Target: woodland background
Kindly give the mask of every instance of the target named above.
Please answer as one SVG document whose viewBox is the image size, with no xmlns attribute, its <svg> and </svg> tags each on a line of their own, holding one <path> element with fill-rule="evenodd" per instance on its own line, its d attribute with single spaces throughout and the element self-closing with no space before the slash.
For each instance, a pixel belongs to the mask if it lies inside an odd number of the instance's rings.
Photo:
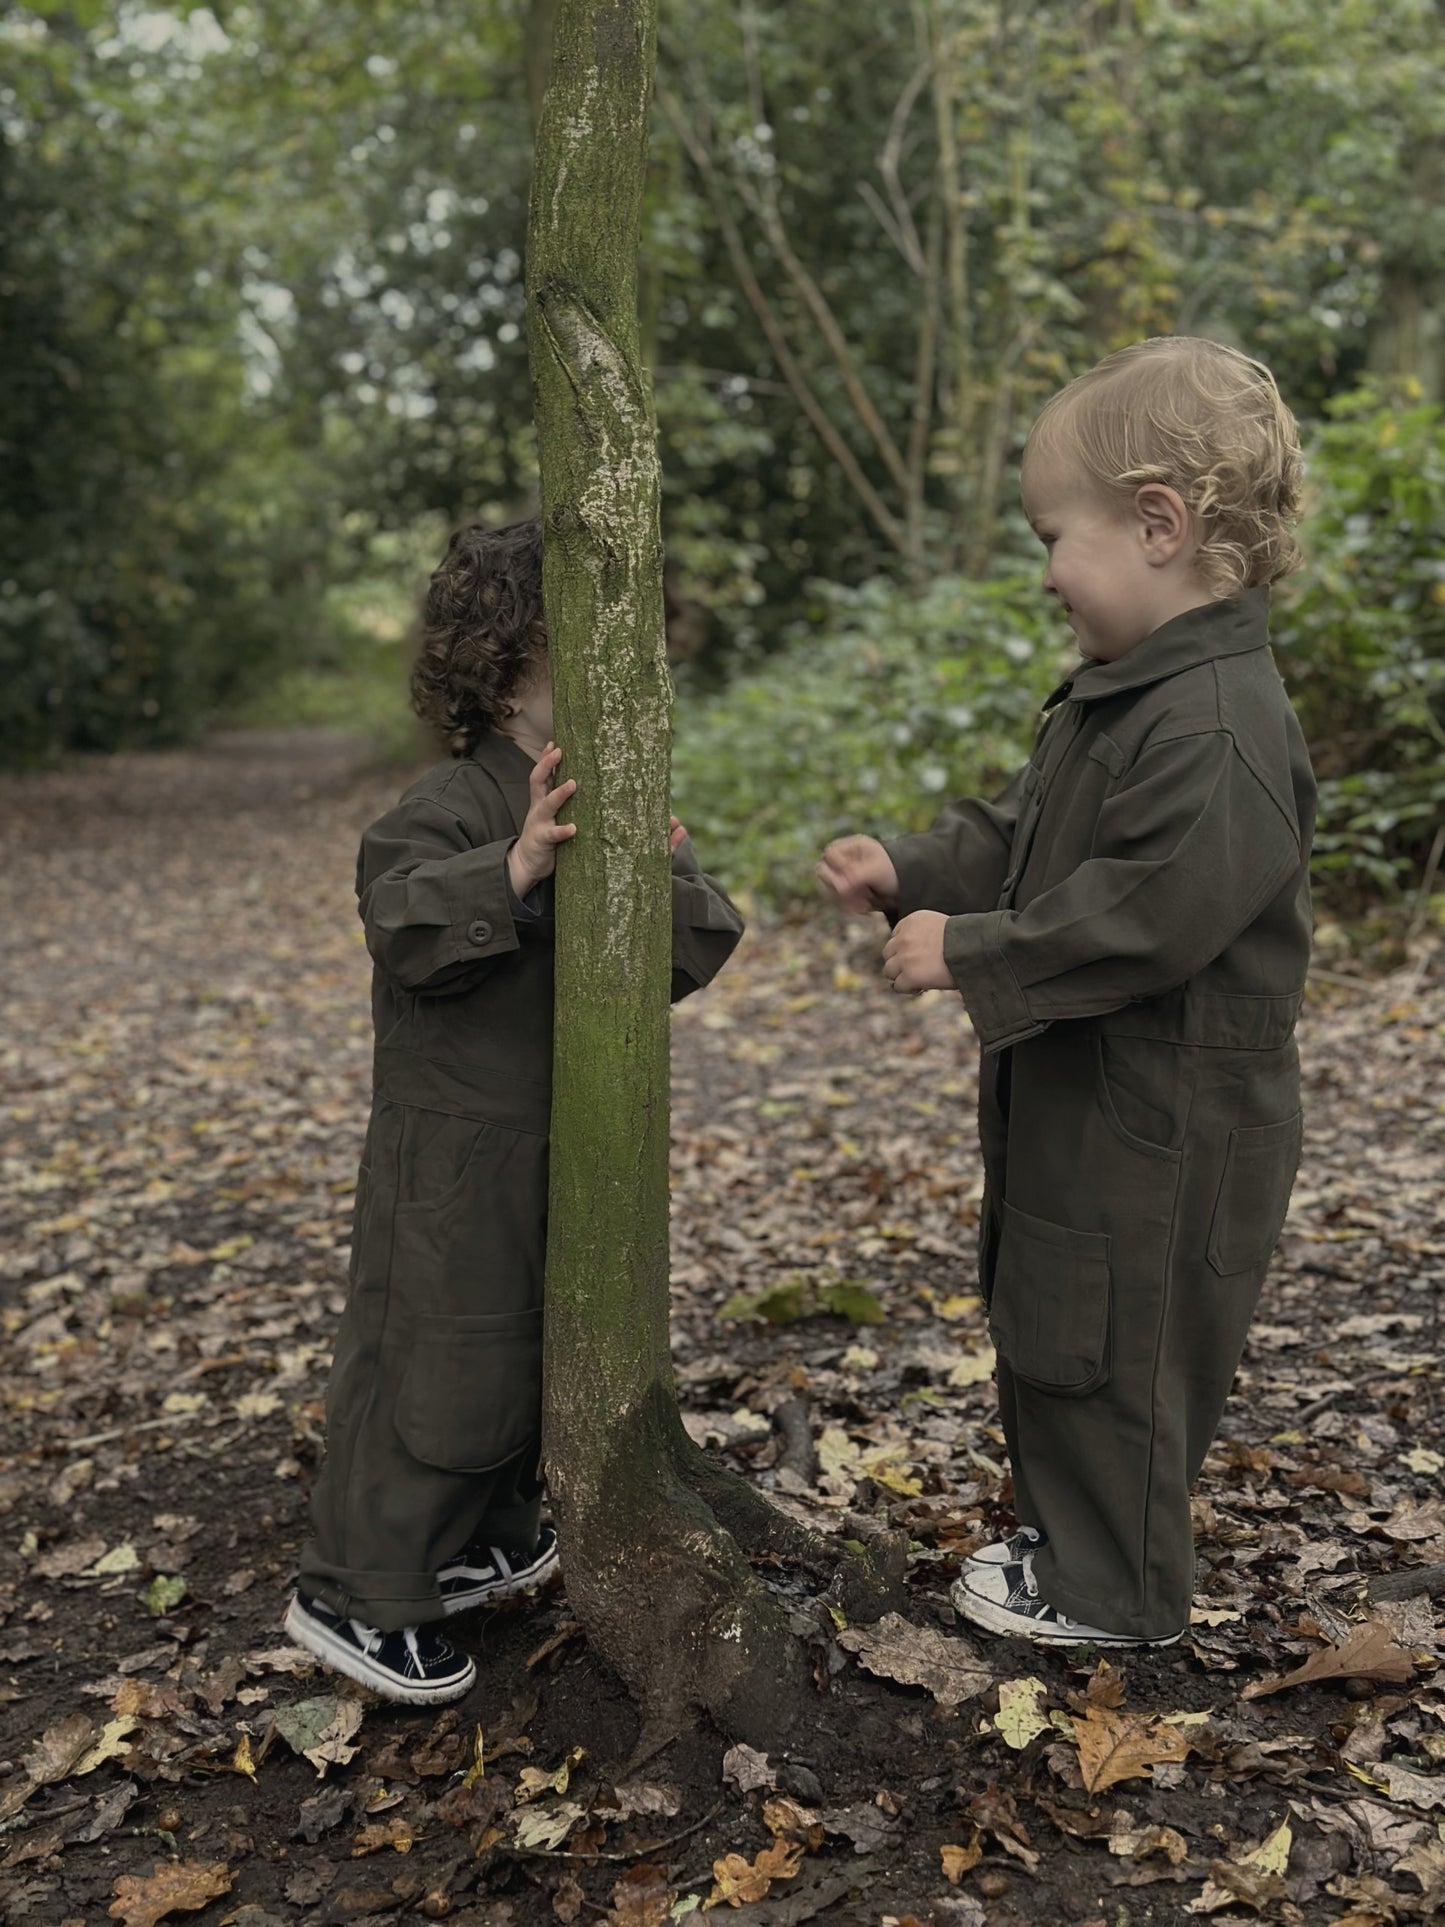
<svg viewBox="0 0 1445 1927">
<path fill-rule="evenodd" d="M 1445 351 L 1445 10 L 1438 0 L 1040 0 L 916 0 L 895 7 L 666 1 L 643 251 L 643 320 L 663 448 L 670 638 L 678 676 L 677 804 L 729 852 L 729 881 L 779 903 L 808 890 L 813 852 L 834 831 L 925 821 L 941 797 L 1002 775 L 1066 657 L 1015 497 L 1016 451 L 1036 404 L 1103 351 L 1149 332 L 1211 331 L 1267 358 L 1308 431 L 1311 493 L 1307 567 L 1277 597 L 1277 642 L 1325 784 L 1318 873 L 1344 907 L 1429 889 L 1444 795 Z M 536 471 L 522 314 L 526 192 L 552 0 L 249 4 L 166 9 L 86 0 L 8 8 L 0 22 L 0 678 L 0 761 L 20 769 L 76 751 L 174 745 L 221 721 L 359 727 L 400 759 L 426 754 L 409 723 L 403 672 L 414 598 L 452 523 L 528 512 Z"/>
</svg>

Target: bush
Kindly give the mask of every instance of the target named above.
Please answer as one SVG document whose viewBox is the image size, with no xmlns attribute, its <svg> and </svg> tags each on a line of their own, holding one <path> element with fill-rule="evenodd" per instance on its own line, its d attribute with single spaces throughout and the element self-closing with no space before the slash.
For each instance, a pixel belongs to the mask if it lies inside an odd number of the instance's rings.
<svg viewBox="0 0 1445 1927">
<path fill-rule="evenodd" d="M 814 896 L 813 867 L 825 842 L 847 831 L 886 833 L 925 826 L 949 796 L 999 788 L 1028 749 L 1042 702 L 1074 658 L 1058 646 L 1064 633 L 1031 574 L 982 583 L 939 578 L 919 597 L 882 578 L 853 589 L 815 583 L 815 626 L 796 634 L 783 654 L 716 697 L 680 704 L 673 783 L 679 814 L 697 832 L 703 861 L 714 860 L 732 885 L 781 907 Z"/>
<path fill-rule="evenodd" d="M 1440 544 L 1445 522 L 1445 415 L 1435 406 L 1393 407 L 1366 391 L 1335 403 L 1308 457 L 1311 509 L 1303 533 L 1306 568 L 1277 591 L 1274 631 L 1288 683 L 1305 730 L 1321 789 L 1314 872 L 1335 894 L 1351 898 L 1376 887 L 1391 895 L 1419 875 L 1437 827 L 1445 818 L 1445 561 Z"/>
</svg>

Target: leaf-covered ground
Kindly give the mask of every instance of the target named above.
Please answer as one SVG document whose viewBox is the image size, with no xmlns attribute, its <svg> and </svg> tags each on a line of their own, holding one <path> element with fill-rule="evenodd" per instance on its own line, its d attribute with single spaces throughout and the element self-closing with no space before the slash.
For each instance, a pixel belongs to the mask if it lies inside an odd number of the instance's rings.
<svg viewBox="0 0 1445 1927">
<path fill-rule="evenodd" d="M 344 740 L 290 736 L 0 782 L 0 1162 L 4 1196 L 0 1597 L 0 1917 L 12 1922 L 413 1920 L 654 1926 L 705 1909 L 751 1923 L 1159 1922 L 1191 1918 L 1402 1923 L 1445 1908 L 1445 1702 L 1433 1592 L 1445 1561 L 1445 1429 L 1439 1394 L 1445 996 L 1423 970 L 1378 983 L 1321 983 L 1304 1028 L 1310 1132 L 1291 1217 L 1223 1430 L 1197 1492 L 1198 1603 L 1185 1645 L 1112 1664 L 961 1634 L 946 1599 L 960 1556 L 1009 1517 L 986 1336 L 973 1286 L 975 1044 L 953 998 L 893 999 L 878 986 L 871 938 L 834 920 L 751 934 L 721 981 L 675 1016 L 674 1266 L 677 1364 L 690 1429 L 803 1519 L 855 1537 L 902 1525 L 913 1543 L 908 1616 L 842 1629 L 799 1594 L 792 1608 L 816 1655 L 817 1715 L 804 1753 L 771 1761 L 702 1732 L 629 1769 L 637 1722 L 568 1616 L 564 1589 L 459 1623 L 482 1675 L 469 1699 L 443 1715 L 396 1712 L 320 1673 L 279 1632 L 316 1456 L 368 1082 L 367 964 L 349 888 L 356 832 L 397 790 L 395 775 L 358 772 Z"/>
</svg>

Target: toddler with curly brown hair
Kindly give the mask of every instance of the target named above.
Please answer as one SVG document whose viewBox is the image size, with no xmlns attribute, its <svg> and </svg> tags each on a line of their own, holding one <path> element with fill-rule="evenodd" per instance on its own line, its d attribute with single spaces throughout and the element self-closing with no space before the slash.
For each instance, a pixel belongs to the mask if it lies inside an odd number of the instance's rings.
<svg viewBox="0 0 1445 1927">
<path fill-rule="evenodd" d="M 374 1069 L 372 1110 L 358 1179 L 349 1289 L 327 1391 L 327 1447 L 286 1630 L 328 1665 L 395 1701 L 431 1705 L 461 1698 L 475 1682 L 475 1665 L 436 1629 L 435 1621 L 536 1588 L 556 1566 L 555 1535 L 541 1522 L 540 1405 L 553 1007 L 553 876 L 557 849 L 576 829 L 558 818 L 576 785 L 557 780 L 563 752 L 554 743 L 538 522 L 459 529 L 430 582 L 413 680 L 414 707 L 448 739 L 452 759 L 428 770 L 362 838 L 356 888 L 373 970 Z M 684 828 L 672 819 L 673 1000 L 709 982 L 736 945 L 743 923 L 724 890 L 699 869 Z"/>
</svg>

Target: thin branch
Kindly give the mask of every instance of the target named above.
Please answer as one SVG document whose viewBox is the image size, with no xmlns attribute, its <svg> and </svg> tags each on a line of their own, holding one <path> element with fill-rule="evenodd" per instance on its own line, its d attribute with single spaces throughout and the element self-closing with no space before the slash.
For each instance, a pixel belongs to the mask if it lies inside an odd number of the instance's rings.
<svg viewBox="0 0 1445 1927">
<path fill-rule="evenodd" d="M 894 218 L 901 236 L 900 249 L 913 271 L 921 276 L 925 273 L 926 259 L 906 192 L 903 188 L 900 173 L 901 148 L 907 125 L 922 89 L 931 77 L 933 64 L 931 53 L 925 52 L 902 90 L 891 117 L 888 134 L 878 158 L 878 166 L 888 192 Z"/>
<path fill-rule="evenodd" d="M 823 443 L 843 471 L 884 538 L 901 555 L 907 555 L 906 533 L 867 476 L 815 395 L 754 272 L 740 232 L 721 189 L 712 155 L 684 114 L 680 103 L 667 89 L 658 86 L 656 99 L 702 178 L 740 284 L 770 344 L 781 374 Z"/>
<path fill-rule="evenodd" d="M 772 195 L 759 193 L 752 184 L 738 177 L 738 189 L 763 228 L 771 248 L 812 315 L 837 367 L 851 405 L 898 485 L 905 490 L 909 482 L 906 463 L 869 394 L 854 357 L 825 295 L 794 251 Z"/>
<path fill-rule="evenodd" d="M 851 349 L 822 290 L 795 253 L 780 210 L 775 175 L 767 175 L 760 185 L 739 174 L 735 175 L 737 189 L 763 229 L 774 252 L 813 317 L 839 371 L 850 403 L 898 486 L 905 491 L 909 483 L 906 465 L 893 437 L 872 400 Z M 755 126 L 767 125 L 754 15 L 749 0 L 742 0 L 741 13 L 743 51 L 750 106 Z"/>
</svg>

